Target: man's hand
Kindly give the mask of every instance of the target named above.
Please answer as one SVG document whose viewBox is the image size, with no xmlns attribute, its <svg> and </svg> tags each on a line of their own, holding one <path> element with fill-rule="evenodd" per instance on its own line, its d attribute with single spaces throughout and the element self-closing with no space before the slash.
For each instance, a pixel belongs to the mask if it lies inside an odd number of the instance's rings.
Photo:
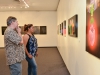
<svg viewBox="0 0 100 75">
<path fill-rule="evenodd" d="M 19 28 L 16 28 L 16 31 L 19 33 L 21 33 L 21 28 L 17 27 Z"/>
<path fill-rule="evenodd" d="M 21 33 L 21 28 L 18 27 L 14 30 L 16 30 L 18 34 L 21 38 L 22 39 L 19 44 L 22 45 L 23 45 L 23 39 Z"/>
</svg>

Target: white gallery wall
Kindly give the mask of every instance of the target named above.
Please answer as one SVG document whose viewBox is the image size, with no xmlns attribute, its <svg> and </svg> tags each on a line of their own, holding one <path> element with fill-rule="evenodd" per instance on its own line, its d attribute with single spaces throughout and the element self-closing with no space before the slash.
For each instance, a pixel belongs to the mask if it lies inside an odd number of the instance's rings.
<svg viewBox="0 0 100 75">
<path fill-rule="evenodd" d="M 66 37 L 65 37 L 61 35 L 57 35 L 58 39 L 58 43 L 57 46 L 62 57 L 71 75 L 100 75 L 100 59 L 99 59 L 92 55 L 87 52 L 86 51 L 86 0 L 60 0 L 60 1 L 57 11 L 57 25 L 61 24 L 65 19 L 66 21 Z M 68 34 L 68 19 L 75 15 L 76 14 L 78 14 L 78 38 L 70 37 Z"/>
<path fill-rule="evenodd" d="M 50 47 L 57 46 L 57 30 L 56 26 L 57 22 L 57 15 L 56 11 L 7 11 L 9 12 L 5 11 L 7 12 L 0 12 L 0 47 L 4 47 L 4 36 L 2 35 L 1 28 L 2 26 L 6 26 L 6 20 L 8 16 L 15 16 L 18 20 L 20 26 L 24 26 L 22 25 L 30 23 L 33 24 L 35 26 L 47 26 L 47 34 L 45 35 L 35 35 L 38 41 L 38 46 L 41 47 Z"/>
</svg>

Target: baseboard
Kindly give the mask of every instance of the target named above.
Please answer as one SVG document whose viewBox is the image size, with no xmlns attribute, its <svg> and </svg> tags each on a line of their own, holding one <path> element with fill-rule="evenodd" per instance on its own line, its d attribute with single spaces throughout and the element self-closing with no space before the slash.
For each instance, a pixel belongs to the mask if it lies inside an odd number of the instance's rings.
<svg viewBox="0 0 100 75">
<path fill-rule="evenodd" d="M 57 48 L 57 46 L 45 46 L 43 47 L 37 47 L 40 48 Z"/>
<path fill-rule="evenodd" d="M 37 47 L 40 48 L 57 48 L 57 46 L 44 46 L 42 47 Z M 0 49 L 4 49 L 4 47 L 0 47 Z"/>
<path fill-rule="evenodd" d="M 0 47 L 0 49 L 4 49 L 4 47 Z"/>
</svg>

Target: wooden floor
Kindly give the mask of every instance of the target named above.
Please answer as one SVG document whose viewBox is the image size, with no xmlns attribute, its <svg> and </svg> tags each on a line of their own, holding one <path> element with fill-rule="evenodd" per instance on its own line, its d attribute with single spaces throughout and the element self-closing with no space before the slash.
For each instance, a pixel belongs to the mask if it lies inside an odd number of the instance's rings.
<svg viewBox="0 0 100 75">
<path fill-rule="evenodd" d="M 36 57 L 36 60 L 38 68 L 38 75 L 70 75 L 61 57 L 57 49 L 58 48 L 39 48 L 38 51 L 39 55 L 40 56 Z M 8 66 L 6 65 L 5 50 L 4 49 L 0 49 L 0 75 L 10 75 L 10 72 Z M 22 65 L 23 70 L 22 68 L 23 74 L 21 75 L 28 75 L 27 72 L 27 62 L 25 59 L 22 63 L 23 67 Z"/>
</svg>

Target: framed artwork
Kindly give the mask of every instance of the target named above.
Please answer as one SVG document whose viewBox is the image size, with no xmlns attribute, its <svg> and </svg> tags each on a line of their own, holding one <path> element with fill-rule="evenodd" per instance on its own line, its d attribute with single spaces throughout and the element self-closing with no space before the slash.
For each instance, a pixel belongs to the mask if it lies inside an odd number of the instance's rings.
<svg viewBox="0 0 100 75">
<path fill-rule="evenodd" d="M 63 25 L 63 36 L 66 36 L 66 20 L 64 20 Z"/>
<path fill-rule="evenodd" d="M 100 58 L 100 0 L 86 0 L 86 51 L 93 55 L 94 56 L 98 58 Z"/>
<path fill-rule="evenodd" d="M 63 35 L 63 21 L 61 24 L 61 33 L 62 31 L 61 35 Z"/>
<path fill-rule="evenodd" d="M 40 34 L 40 26 L 34 26 L 34 34 Z"/>
<path fill-rule="evenodd" d="M 40 34 L 47 34 L 47 27 L 45 26 L 40 26 Z"/>
<path fill-rule="evenodd" d="M 21 27 L 21 34 L 25 34 L 24 27 L 25 26 L 19 26 L 20 29 Z"/>
<path fill-rule="evenodd" d="M 1 30 L 3 36 L 5 31 L 7 27 L 7 26 L 3 26 L 2 25 Z"/>
<path fill-rule="evenodd" d="M 5 31 L 7 27 L 8 26 L 3 26 L 1 27 L 2 33 L 3 36 Z M 21 34 L 22 34 L 26 33 L 24 31 L 24 27 L 23 26 L 19 26 L 21 29 Z"/>
<path fill-rule="evenodd" d="M 47 34 L 47 27 L 45 26 L 34 26 L 34 33 L 32 33 L 36 35 L 37 34 Z"/>
<path fill-rule="evenodd" d="M 61 25 L 60 23 L 60 34 L 62 34 Z"/>
<path fill-rule="evenodd" d="M 73 37 L 78 37 L 78 15 L 77 14 L 75 15 L 69 19 L 68 20 L 68 35 L 72 36 Z"/>
<path fill-rule="evenodd" d="M 47 27 L 45 26 L 34 26 L 34 34 L 47 34 Z M 8 26 L 2 26 L 1 28 L 2 32 L 1 30 L 2 34 L 3 36 L 5 31 L 7 27 Z M 24 27 L 25 26 L 19 26 L 20 29 L 21 27 L 21 34 L 25 34 Z"/>
</svg>

